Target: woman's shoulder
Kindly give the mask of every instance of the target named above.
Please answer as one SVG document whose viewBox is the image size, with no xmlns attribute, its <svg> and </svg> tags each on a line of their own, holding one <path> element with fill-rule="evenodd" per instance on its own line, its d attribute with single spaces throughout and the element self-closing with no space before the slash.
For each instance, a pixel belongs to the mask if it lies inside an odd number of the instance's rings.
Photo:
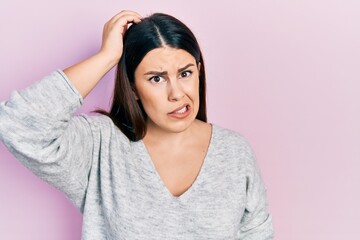
<svg viewBox="0 0 360 240">
<path fill-rule="evenodd" d="M 248 139 L 242 134 L 235 130 L 217 125 L 216 124 L 212 124 L 213 128 L 213 144 L 216 148 L 220 149 L 224 149 L 229 152 L 235 152 L 239 154 L 242 153 L 253 155 L 253 151 L 250 143 Z"/>
<path fill-rule="evenodd" d="M 111 118 L 103 114 L 95 114 L 97 115 L 90 114 L 92 115 L 86 114 L 80 114 L 79 117 L 83 117 L 84 118 L 88 121 L 90 125 L 109 127 L 113 127 L 115 125 L 111 119 Z"/>
<path fill-rule="evenodd" d="M 94 135 L 100 135 L 103 137 L 101 138 L 113 139 L 115 138 L 120 140 L 123 142 L 128 142 L 130 141 L 122 131 L 115 125 L 113 121 L 109 116 L 102 114 L 90 115 L 86 114 L 82 114 L 78 117 L 81 117 L 85 119 L 88 123 Z"/>
<path fill-rule="evenodd" d="M 212 142 L 213 146 L 212 146 L 217 155 L 225 156 L 229 159 L 238 159 L 242 163 L 246 162 L 252 166 L 255 158 L 255 155 L 252 148 L 250 143 L 245 136 L 237 131 L 227 128 L 212 124 L 213 128 L 213 137 Z"/>
<path fill-rule="evenodd" d="M 223 127 L 216 124 L 211 124 L 213 128 L 213 130 L 214 138 L 221 141 L 222 142 L 224 142 L 228 144 L 232 144 L 232 143 L 237 145 L 240 144 L 249 145 L 249 143 L 247 139 L 242 134 L 237 131 L 233 130 L 229 128 Z"/>
</svg>

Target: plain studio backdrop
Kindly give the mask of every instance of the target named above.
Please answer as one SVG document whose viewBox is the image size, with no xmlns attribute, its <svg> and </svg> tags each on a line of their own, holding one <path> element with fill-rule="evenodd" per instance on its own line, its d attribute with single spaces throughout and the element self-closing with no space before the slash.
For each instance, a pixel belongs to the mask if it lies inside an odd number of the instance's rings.
<svg viewBox="0 0 360 240">
<path fill-rule="evenodd" d="M 238 131 L 249 140 L 255 152 L 268 192 L 269 207 L 272 214 L 277 240 L 311 240 L 360 239 L 359 227 L 360 205 L 360 98 L 360 2 L 353 0 L 309 0 L 195 1 L 191 0 L 173 1 L 67 0 L 56 2 L 41 0 L 26 1 L 12 0 L 2 0 L 0 4 L 0 100 L 6 100 L 12 91 L 25 87 L 56 69 L 62 69 L 92 55 L 99 49 L 103 24 L 120 10 L 130 9 L 146 15 L 156 12 L 164 12 L 175 16 L 184 22 L 193 30 L 203 50 L 207 72 L 208 94 L 208 113 L 210 122 Z M 0 239 L 23 240 L 79 240 L 81 235 L 82 216 L 79 212 L 62 193 L 37 178 L 23 166 L 0 143 Z M 88 112 L 97 107 L 108 108 L 112 92 L 114 73 L 112 70 L 88 97 L 79 112 Z"/>
</svg>

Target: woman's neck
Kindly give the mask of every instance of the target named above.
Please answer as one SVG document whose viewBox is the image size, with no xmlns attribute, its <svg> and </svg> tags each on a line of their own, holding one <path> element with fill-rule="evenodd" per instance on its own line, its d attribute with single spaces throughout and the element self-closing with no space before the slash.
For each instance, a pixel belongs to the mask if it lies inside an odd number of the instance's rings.
<svg viewBox="0 0 360 240">
<path fill-rule="evenodd" d="M 191 142 L 197 139 L 201 135 L 206 134 L 206 130 L 211 128 L 210 124 L 203 122 L 199 120 L 195 119 L 191 125 L 183 131 L 179 132 L 171 132 L 156 126 L 149 124 L 148 127 L 147 132 L 143 140 L 145 144 L 151 144 L 151 145 L 155 144 L 158 146 L 162 145 L 163 146 L 177 146 Z"/>
</svg>

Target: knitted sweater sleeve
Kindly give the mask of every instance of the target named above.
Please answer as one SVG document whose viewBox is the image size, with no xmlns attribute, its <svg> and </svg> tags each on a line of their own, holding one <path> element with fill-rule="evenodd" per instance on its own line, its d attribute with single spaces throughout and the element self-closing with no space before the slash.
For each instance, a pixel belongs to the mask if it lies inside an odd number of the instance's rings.
<svg viewBox="0 0 360 240">
<path fill-rule="evenodd" d="M 269 240 L 273 239 L 274 235 L 271 216 L 268 211 L 267 207 L 266 193 L 266 189 L 261 177 L 259 169 L 256 163 L 255 157 L 253 152 L 249 144 L 246 144 L 247 166 L 248 172 L 247 176 L 246 195 L 246 204 L 244 213 L 241 222 L 240 239 L 247 240 Z"/>
<path fill-rule="evenodd" d="M 0 107 L 0 138 L 8 149 L 18 160 L 35 174 L 61 191 L 83 212 L 83 209 L 88 181 L 88 176 L 91 168 L 93 145 L 92 133 L 88 122 L 85 117 L 79 116 L 72 116 L 76 109 L 81 106 L 83 100 L 82 97 L 62 71 L 58 70 L 23 90 L 13 92 L 7 101 L 1 102 Z"/>
</svg>

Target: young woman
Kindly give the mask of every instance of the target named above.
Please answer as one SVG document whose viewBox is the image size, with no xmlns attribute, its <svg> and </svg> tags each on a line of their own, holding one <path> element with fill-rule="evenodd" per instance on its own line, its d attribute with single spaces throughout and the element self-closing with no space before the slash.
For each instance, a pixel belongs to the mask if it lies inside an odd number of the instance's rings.
<svg viewBox="0 0 360 240">
<path fill-rule="evenodd" d="M 259 174 L 251 148 L 242 136 L 234 132 L 206 122 L 205 81 L 205 66 L 199 46 L 192 32 L 181 22 L 175 18 L 164 14 L 154 14 L 145 18 L 132 11 L 122 11 L 104 25 L 102 46 L 98 53 L 88 59 L 64 70 L 58 70 L 23 91 L 14 92 L 9 100 L 0 104 L 0 137 L 12 153 L 26 166 L 37 175 L 62 191 L 83 213 L 83 239 L 258 239 L 272 239 L 273 233 L 271 219 L 266 206 L 265 188 Z M 101 111 L 98 116 L 73 116 L 74 111 L 79 107 L 86 96 L 109 70 L 117 64 L 117 74 L 112 106 L 109 113 Z"/>
</svg>

